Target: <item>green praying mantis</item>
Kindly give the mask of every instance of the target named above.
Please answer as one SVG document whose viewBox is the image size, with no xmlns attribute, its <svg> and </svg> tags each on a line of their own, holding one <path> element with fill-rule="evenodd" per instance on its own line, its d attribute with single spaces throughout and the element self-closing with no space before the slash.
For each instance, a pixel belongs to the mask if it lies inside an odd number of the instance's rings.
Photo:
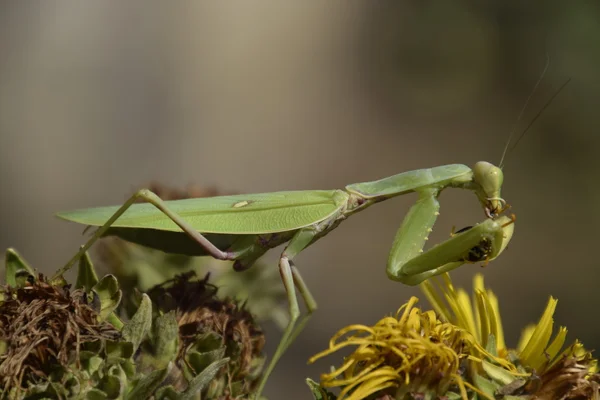
<svg viewBox="0 0 600 400">
<path fill-rule="evenodd" d="M 300 314 L 296 291 L 302 296 L 309 315 L 317 309 L 317 304 L 293 262 L 299 253 L 334 229 L 348 217 L 365 209 L 376 203 L 401 195 L 415 192 L 419 197 L 405 217 L 395 237 L 387 263 L 387 274 L 390 279 L 409 285 L 416 285 L 431 277 L 454 269 L 466 263 L 487 262 L 498 257 L 510 242 L 514 229 L 514 217 L 502 215 L 508 206 L 501 196 L 503 177 L 502 169 L 488 162 L 477 162 L 472 168 L 459 164 L 455 164 L 406 172 L 375 181 L 351 184 L 340 190 L 293 191 L 164 201 L 151 191 L 143 189 L 131 196 L 122 206 L 96 208 L 58 213 L 60 218 L 86 225 L 99 227 L 80 250 L 56 275 L 63 275 L 100 237 L 113 235 L 128 241 L 166 252 L 196 256 L 209 255 L 220 260 L 232 260 L 234 270 L 243 270 L 250 267 L 271 248 L 287 243 L 279 259 L 279 270 L 288 298 L 290 319 L 274 355 L 264 373 L 256 393 L 258 399 L 267 379 L 279 359 L 303 327 L 303 323 L 296 325 Z M 467 189 L 475 193 L 487 218 L 473 227 L 459 231 L 443 242 L 423 251 L 424 246 L 439 214 L 440 205 L 438 198 L 445 188 Z M 136 203 L 140 198 L 146 203 Z"/>
<path fill-rule="evenodd" d="M 389 278 L 409 285 L 416 285 L 432 277 L 455 269 L 466 263 L 488 262 L 495 259 L 505 250 L 513 235 L 515 218 L 503 214 L 510 208 L 501 195 L 503 180 L 502 166 L 512 137 L 510 133 L 499 166 L 483 161 L 477 162 L 471 169 L 461 163 L 405 172 L 375 181 L 351 184 L 340 190 L 293 191 L 164 201 L 147 189 L 139 190 L 121 206 L 95 208 L 59 213 L 60 218 L 98 228 L 92 236 L 55 276 L 60 276 L 73 266 L 100 237 L 112 235 L 131 242 L 166 252 L 195 256 L 209 255 L 220 260 L 232 260 L 234 270 L 246 270 L 270 249 L 288 243 L 279 258 L 279 270 L 287 295 L 290 318 L 275 352 L 262 377 L 255 394 L 258 400 L 268 378 L 279 359 L 302 329 L 307 318 L 297 324 L 300 314 L 296 290 L 301 294 L 309 317 L 318 307 L 293 261 L 300 252 L 336 228 L 346 218 L 379 202 L 408 193 L 417 193 L 418 199 L 409 210 L 396 234 L 388 259 L 386 271 Z M 439 196 L 445 188 L 465 189 L 474 192 L 487 218 L 477 225 L 459 230 L 448 239 L 424 251 L 424 246 L 439 214 Z M 515 147 L 535 121 L 569 82 L 569 78 L 541 109 L 510 149 Z M 521 119 L 531 97 L 544 77 L 550 61 L 548 56 L 545 68 L 525 103 L 517 120 Z"/>
</svg>

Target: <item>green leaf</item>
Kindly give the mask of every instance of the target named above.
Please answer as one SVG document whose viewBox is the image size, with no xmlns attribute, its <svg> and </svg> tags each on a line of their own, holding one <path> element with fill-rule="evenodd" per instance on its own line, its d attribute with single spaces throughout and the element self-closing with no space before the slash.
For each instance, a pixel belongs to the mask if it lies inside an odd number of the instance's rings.
<svg viewBox="0 0 600 400">
<path fill-rule="evenodd" d="M 98 294 L 101 304 L 101 309 L 99 315 L 100 320 L 104 321 L 116 308 L 119 304 L 122 297 L 122 293 L 119 289 L 118 282 L 115 276 L 111 275 L 106 275 L 93 287 L 93 291 Z"/>
<path fill-rule="evenodd" d="M 179 400 L 179 395 L 175 389 L 174 390 L 173 386 L 169 385 L 170 386 L 166 386 L 162 387 L 156 391 L 155 397 L 156 399 L 167 400 Z"/>
<path fill-rule="evenodd" d="M 211 351 L 218 349 L 222 347 L 223 339 L 221 336 L 214 332 L 208 332 L 198 335 L 194 343 L 193 348 L 196 351 L 201 353 Z"/>
<path fill-rule="evenodd" d="M 103 362 L 103 358 L 98 356 L 93 356 L 88 358 L 81 361 L 81 365 L 83 370 L 87 371 L 90 375 L 96 372 L 101 366 Z"/>
<path fill-rule="evenodd" d="M 139 308 L 128 323 L 123 327 L 122 332 L 123 338 L 133 344 L 134 353 L 135 352 L 146 335 L 149 331 L 152 325 L 152 303 L 149 297 L 145 294 L 143 294 Z"/>
<path fill-rule="evenodd" d="M 491 398 L 495 398 L 495 394 L 500 385 L 487 379 L 483 377 L 478 374 L 474 374 L 473 379 L 474 377 L 474 382 L 475 386 Z"/>
<path fill-rule="evenodd" d="M 448 400 L 457 400 L 462 399 L 462 398 L 461 394 L 455 392 L 449 391 L 444 395 L 447 399 Z"/>
<path fill-rule="evenodd" d="M 501 387 L 497 390 L 497 394 L 505 396 L 514 394 L 527 385 L 527 380 L 523 379 L 515 379 L 514 381 L 507 385 Z"/>
<path fill-rule="evenodd" d="M 83 257 L 80 258 L 78 268 L 78 273 L 75 288 L 78 289 L 82 288 L 89 293 L 92 289 L 99 281 L 98 277 L 95 271 L 92 263 L 88 253 L 86 252 Z"/>
<path fill-rule="evenodd" d="M 239 380 L 228 385 L 231 391 L 231 394 L 234 398 L 243 396 L 246 392 L 246 382 L 243 380 Z"/>
<path fill-rule="evenodd" d="M 177 355 L 178 348 L 179 330 L 175 312 L 173 311 L 158 317 L 152 326 L 153 355 L 165 366 L 171 361 L 174 361 Z"/>
<path fill-rule="evenodd" d="M 91 388 L 86 394 L 86 399 L 91 400 L 104 400 L 108 398 L 107 394 L 105 393 L 101 390 L 95 388 Z"/>
<path fill-rule="evenodd" d="M 113 312 L 107 316 L 106 321 L 107 322 L 109 323 L 118 330 L 121 330 L 124 326 L 124 324 L 120 318 Z"/>
<path fill-rule="evenodd" d="M 110 398 L 114 399 L 118 398 L 122 396 L 127 386 L 128 381 L 125 373 L 119 365 L 113 365 L 108 368 L 107 374 L 103 378 L 99 385 L 103 391 Z"/>
<path fill-rule="evenodd" d="M 484 370 L 490 378 L 491 378 L 496 382 L 502 385 L 508 385 L 516 379 L 510 372 L 501 367 L 492 364 L 484 360 L 483 359 L 482 364 Z"/>
<path fill-rule="evenodd" d="M 72 376 L 72 377 L 66 379 L 64 382 L 63 386 L 67 392 L 64 397 L 67 398 L 73 398 L 80 393 L 81 389 L 81 384 L 79 380 L 79 377 Z"/>
<path fill-rule="evenodd" d="M 229 362 L 229 358 L 226 358 L 216 361 L 203 370 L 200 374 L 190 381 L 187 389 L 180 397 L 181 400 L 194 400 L 197 394 L 199 394 L 202 390 L 216 375 L 221 368 Z"/>
<path fill-rule="evenodd" d="M 5 275 L 6 284 L 12 287 L 22 287 L 26 283 L 29 276 L 35 276 L 35 272 L 31 266 L 25 261 L 15 249 L 10 248 L 6 250 L 5 259 L 5 269 L 6 277 Z"/>
<path fill-rule="evenodd" d="M 31 385 L 28 389 L 26 398 L 45 399 L 66 398 L 68 394 L 67 390 L 61 385 L 59 383 L 46 381 L 35 385 Z M 14 397 L 17 398 L 23 398 L 21 394 L 21 397 Z"/>
<path fill-rule="evenodd" d="M 208 332 L 196 337 L 194 344 L 186 352 L 185 362 L 183 369 L 184 376 L 189 380 L 193 379 L 198 374 L 209 365 L 215 361 L 224 358 L 226 350 L 221 337 L 214 332 Z M 229 356 L 229 358 L 236 359 L 236 358 Z"/>
<path fill-rule="evenodd" d="M 80 355 L 82 355 L 86 352 L 92 353 L 94 355 L 99 355 L 103 349 L 103 345 L 101 340 L 97 340 L 96 341 L 83 343 L 81 347 Z"/>
<path fill-rule="evenodd" d="M 335 400 L 336 396 L 332 393 L 328 391 L 323 388 L 316 382 L 307 377 L 306 382 L 310 389 L 313 396 L 314 400 Z"/>
<path fill-rule="evenodd" d="M 106 347 L 106 354 L 107 358 L 111 358 L 128 359 L 133 356 L 134 351 L 132 342 L 124 342 L 107 340 L 105 345 Z"/>
<path fill-rule="evenodd" d="M 225 353 L 225 347 L 208 352 L 204 353 L 193 352 L 188 354 L 187 360 L 194 370 L 194 375 L 196 375 L 205 369 L 214 362 L 218 360 L 222 359 Z"/>
<path fill-rule="evenodd" d="M 497 344 L 495 336 L 496 335 L 490 334 L 487 341 L 486 347 L 486 351 L 492 355 L 496 357 L 498 357 L 497 350 Z"/>
<path fill-rule="evenodd" d="M 169 363 L 166 368 L 154 371 L 143 377 L 136 382 L 133 389 L 126 397 L 127 400 L 145 400 L 149 398 L 159 386 L 168 376 L 174 364 Z"/>
<path fill-rule="evenodd" d="M 121 360 L 120 365 L 120 366 L 126 375 L 129 381 L 136 377 L 137 363 L 138 362 L 134 362 L 133 358 L 128 358 L 130 359 L 125 359 Z"/>
</svg>

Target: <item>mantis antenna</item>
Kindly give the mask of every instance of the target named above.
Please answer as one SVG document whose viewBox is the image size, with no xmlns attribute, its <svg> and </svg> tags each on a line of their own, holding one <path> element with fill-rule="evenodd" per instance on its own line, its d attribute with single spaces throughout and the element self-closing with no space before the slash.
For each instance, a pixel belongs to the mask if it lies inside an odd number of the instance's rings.
<svg viewBox="0 0 600 400">
<path fill-rule="evenodd" d="M 502 154 L 501 159 L 499 163 L 499 168 L 502 169 L 504 164 L 503 164 L 512 138 L 516 130 L 518 124 L 522 118 L 525 111 L 533 95 L 536 91 L 544 77 L 546 73 L 550 63 L 550 58 L 548 54 L 546 54 L 546 62 L 543 70 L 534 87 L 530 93 L 521 109 L 517 119 L 514 124 L 511 130 Z M 523 136 L 527 130 L 526 128 L 517 141 L 518 142 Z M 510 149 L 514 148 L 514 146 Z"/>
<path fill-rule="evenodd" d="M 514 150 L 518 144 L 528 131 L 541 115 L 564 88 L 571 80 L 569 77 L 551 97 L 538 112 L 513 144 L 514 145 L 510 146 L 511 141 L 516 129 L 517 124 L 519 123 L 533 95 L 536 91 L 544 77 L 549 66 L 550 60 L 549 56 L 547 55 L 545 67 L 543 71 L 529 95 L 520 112 L 516 122 L 512 129 L 505 146 L 502 155 L 498 168 L 502 169 L 508 152 Z"/>
</svg>

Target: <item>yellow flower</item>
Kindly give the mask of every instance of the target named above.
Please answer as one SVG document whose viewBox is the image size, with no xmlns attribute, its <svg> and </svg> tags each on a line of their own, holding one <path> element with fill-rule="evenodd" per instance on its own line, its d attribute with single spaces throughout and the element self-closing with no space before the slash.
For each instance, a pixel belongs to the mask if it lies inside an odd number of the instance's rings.
<svg viewBox="0 0 600 400">
<path fill-rule="evenodd" d="M 526 328 L 516 349 L 506 347 L 497 298 L 490 289 L 485 288 L 482 275 L 475 276 L 472 299 L 464 290 L 454 288 L 448 274 L 438 278 L 424 282 L 421 287 L 436 311 L 424 312 L 414 306 L 418 300 L 415 296 L 392 317 L 385 317 L 373 326 L 353 325 L 342 329 L 331 338 L 328 349 L 312 357 L 309 363 L 350 346 L 356 347 L 340 367 L 322 375 L 316 398 L 324 398 L 322 388 L 337 387 L 341 389 L 338 400 L 359 400 L 372 397 L 402 399 L 409 395 L 422 395 L 426 398 L 461 396 L 465 400 L 477 394 L 485 399 L 518 398 L 579 400 L 588 399 L 600 400 L 600 376 L 597 372 L 597 362 L 578 340 L 562 351 L 568 330 L 561 326 L 553 337 L 553 315 L 558 301 L 551 297 L 538 323 Z"/>
<path fill-rule="evenodd" d="M 468 331 L 448 322 L 441 321 L 433 310 L 424 312 L 414 306 L 419 299 L 413 296 L 409 302 L 400 308 L 394 317 L 385 317 L 373 326 L 354 325 L 344 328 L 334 335 L 330 341 L 328 349 L 312 357 L 309 363 L 348 346 L 357 346 L 351 355 L 345 358 L 343 365 L 329 373 L 321 376 L 321 387 L 342 387 L 338 399 L 358 400 L 383 390 L 391 390 L 397 398 L 401 398 L 402 393 L 431 393 L 443 396 L 452 385 L 457 385 L 463 398 L 467 399 L 466 386 L 474 390 L 474 386 L 463 381 L 459 368 L 463 360 L 469 359 L 475 362 L 481 362 L 479 355 L 489 356 Z"/>
<path fill-rule="evenodd" d="M 526 327 L 521 336 L 516 350 L 509 349 L 505 343 L 497 297 L 490 289 L 485 288 L 482 274 L 477 274 L 474 279 L 474 287 L 472 300 L 463 289 L 455 290 L 447 273 L 437 280 L 437 289 L 433 279 L 421 284 L 421 288 L 438 314 L 446 321 L 456 325 L 470 332 L 483 347 L 502 358 L 508 360 L 510 356 L 528 371 L 534 373 L 534 378 L 542 382 L 535 392 L 547 390 L 550 383 L 556 388 L 557 380 L 543 379 L 546 373 L 555 377 L 561 375 L 560 366 L 564 367 L 568 377 L 563 376 L 561 390 L 565 389 L 565 385 L 571 387 L 586 385 L 581 379 L 587 379 L 588 383 L 597 370 L 597 360 L 593 359 L 590 352 L 585 350 L 582 344 L 577 341 L 561 352 L 566 339 L 567 329 L 561 326 L 551 341 L 554 323 L 553 316 L 558 301 L 551 296 L 545 310 L 537 324 Z M 576 375 L 573 368 L 578 368 Z M 595 375 L 592 380 L 598 379 Z M 489 340 L 495 340 L 495 344 Z"/>
</svg>

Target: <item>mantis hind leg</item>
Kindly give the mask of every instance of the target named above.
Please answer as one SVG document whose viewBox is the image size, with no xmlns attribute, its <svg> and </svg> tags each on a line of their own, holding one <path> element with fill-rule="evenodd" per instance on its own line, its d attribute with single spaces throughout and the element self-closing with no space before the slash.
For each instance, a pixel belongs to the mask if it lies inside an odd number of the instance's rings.
<svg viewBox="0 0 600 400">
<path fill-rule="evenodd" d="M 96 230 L 92 236 L 68 262 L 55 274 L 55 278 L 60 276 L 70 269 L 73 264 L 84 255 L 87 250 L 100 238 L 101 238 L 118 218 L 140 198 L 153 205 L 166 215 L 184 231 L 189 236 L 207 251 L 211 257 L 221 260 L 229 260 L 235 258 L 234 254 L 222 251 L 214 245 L 200 233 L 194 229 L 180 216 L 169 209 L 161 198 L 151 191 L 146 189 L 142 189 L 137 192 L 128 199 L 104 224 Z"/>
<path fill-rule="evenodd" d="M 398 231 L 388 260 L 387 273 L 391 279 L 410 285 L 416 285 L 431 277 L 457 268 L 465 263 L 470 263 L 487 260 L 493 260 L 502 252 L 511 238 L 514 228 L 514 220 L 504 216 L 493 219 L 488 219 L 472 228 L 454 235 L 449 239 L 423 252 L 423 248 L 426 242 L 439 213 L 438 190 L 429 189 L 421 191 L 416 204 L 412 206 Z M 483 259 L 475 259 L 473 254 L 481 254 Z"/>
<path fill-rule="evenodd" d="M 311 243 L 315 235 L 315 231 L 311 229 L 304 229 L 297 232 L 291 240 L 281 256 L 279 262 L 279 268 L 282 280 L 287 294 L 290 318 L 274 354 L 262 376 L 254 396 L 258 400 L 270 375 L 278 361 L 287 349 L 304 327 L 313 311 L 317 309 L 317 304 L 292 261 L 293 256 L 294 257 Z M 299 291 L 306 305 L 308 312 L 297 326 L 296 324 L 300 315 L 299 306 L 295 291 L 295 287 Z"/>
</svg>

